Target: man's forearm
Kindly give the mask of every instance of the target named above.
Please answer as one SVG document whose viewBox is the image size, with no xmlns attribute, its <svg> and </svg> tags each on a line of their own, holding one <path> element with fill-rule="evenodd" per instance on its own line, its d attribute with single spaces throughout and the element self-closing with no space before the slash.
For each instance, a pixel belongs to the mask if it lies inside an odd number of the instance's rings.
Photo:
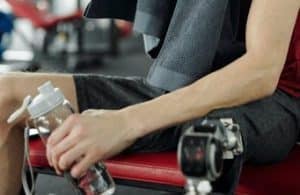
<svg viewBox="0 0 300 195">
<path fill-rule="evenodd" d="M 273 74 L 271 66 L 262 66 L 261 63 L 269 63 L 265 61 L 257 60 L 251 56 L 245 55 L 228 66 L 199 80 L 191 85 L 144 103 L 139 104 L 123 109 L 122 112 L 129 116 L 133 126 L 132 129 L 137 129 L 136 136 L 138 137 L 143 136 L 148 133 L 155 130 L 193 119 L 201 117 L 215 109 L 230 107 L 238 105 L 264 97 L 272 93 L 276 87 L 276 82 L 274 82 L 277 73 Z M 251 66 L 246 64 L 251 63 Z"/>
<path fill-rule="evenodd" d="M 230 64 L 226 67 L 203 78 L 191 85 L 182 89 L 160 97 L 148 102 L 126 108 L 123 111 L 131 119 L 128 120 L 134 120 L 132 129 L 137 129 L 137 136 L 142 136 L 154 130 L 203 116 L 214 109 L 224 108 L 243 104 L 263 97 L 272 94 L 276 87 L 285 61 L 294 27 L 299 9 L 299 0 L 278 1 L 268 0 L 258 0 L 253 2 L 248 17 L 246 32 L 246 43 L 247 53 L 242 57 Z"/>
</svg>

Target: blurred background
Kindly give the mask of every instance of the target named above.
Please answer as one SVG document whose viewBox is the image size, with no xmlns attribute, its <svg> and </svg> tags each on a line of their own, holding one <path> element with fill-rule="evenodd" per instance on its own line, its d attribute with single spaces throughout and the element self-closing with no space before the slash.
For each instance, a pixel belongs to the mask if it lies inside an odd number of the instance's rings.
<svg viewBox="0 0 300 195">
<path fill-rule="evenodd" d="M 50 72 L 89 73 L 89 72 L 106 74 L 129 75 L 145 75 L 151 62 L 143 53 L 143 47 L 141 39 L 139 35 L 133 33 L 131 24 L 123 21 L 87 19 L 82 16 L 82 12 L 90 0 L 0 0 L 0 56 L 1 62 L 0 71 L 21 70 L 31 71 Z"/>
<path fill-rule="evenodd" d="M 144 53 L 142 40 L 141 36 L 132 32 L 132 24 L 123 21 L 113 20 L 103 20 L 87 19 L 82 16 L 84 9 L 90 0 L 0 0 L 0 72 L 20 71 L 35 72 L 76 73 L 93 73 L 128 76 L 146 76 L 151 60 Z M 68 195 L 74 194 L 70 185 L 62 178 L 39 174 L 37 181 L 37 195 Z M 117 194 L 160 194 L 164 192 L 152 191 L 122 186 L 117 186 Z"/>
</svg>

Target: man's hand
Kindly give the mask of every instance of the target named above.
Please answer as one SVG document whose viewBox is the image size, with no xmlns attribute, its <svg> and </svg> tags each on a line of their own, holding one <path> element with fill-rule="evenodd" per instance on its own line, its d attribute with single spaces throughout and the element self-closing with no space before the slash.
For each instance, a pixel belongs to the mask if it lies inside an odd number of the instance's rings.
<svg viewBox="0 0 300 195">
<path fill-rule="evenodd" d="M 57 129 L 52 133 L 48 140 L 47 147 L 47 157 L 51 166 L 53 166 L 59 175 L 61 171 L 70 170 L 73 177 L 78 178 L 86 172 L 90 166 L 99 161 L 110 157 L 120 152 L 133 143 L 135 139 L 130 130 L 127 119 L 118 111 L 89 110 L 80 115 L 76 114 L 71 116 Z"/>
</svg>

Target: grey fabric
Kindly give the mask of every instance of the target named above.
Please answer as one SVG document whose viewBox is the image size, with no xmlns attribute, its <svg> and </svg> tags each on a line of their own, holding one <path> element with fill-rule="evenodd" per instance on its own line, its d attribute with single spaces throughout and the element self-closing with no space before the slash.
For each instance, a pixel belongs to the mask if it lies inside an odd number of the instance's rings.
<svg viewBox="0 0 300 195">
<path fill-rule="evenodd" d="M 225 194 L 232 194 L 238 182 L 243 163 L 262 164 L 269 164 L 278 162 L 284 159 L 295 144 L 299 134 L 300 120 L 300 100 L 292 97 L 281 91 L 277 90 L 272 96 L 244 105 L 236 107 L 214 111 L 208 114 L 206 117 L 231 118 L 241 126 L 242 135 L 244 144 L 245 151 L 243 155 L 236 158 L 235 160 L 226 162 L 223 175 L 214 185 L 216 190 Z M 152 99 L 167 92 L 151 86 L 143 79 L 136 77 L 130 77 L 126 78 L 97 75 L 74 75 L 74 79 L 80 112 L 89 109 L 117 109 Z M 177 126 L 155 132 L 137 140 L 135 144 L 124 152 L 147 152 L 173 150 L 177 149 L 178 140 L 185 124 L 182 124 Z M 198 119 L 190 123 L 197 123 L 204 119 Z"/>
<path fill-rule="evenodd" d="M 218 1 L 220 0 L 178 0 L 166 35 L 161 49 L 158 56 L 155 60 L 146 80 L 152 85 L 170 91 L 174 90 L 187 85 L 204 76 L 213 70 L 213 62 L 218 46 L 222 30 L 224 20 L 228 6 L 228 0 Z M 171 71 L 173 73 L 172 77 L 178 82 L 175 83 L 171 80 L 169 80 Z M 161 71 L 162 67 L 169 70 L 167 74 Z M 184 78 L 181 76 L 177 78 L 176 75 L 183 75 Z"/>
<path fill-rule="evenodd" d="M 209 117 L 227 117 L 232 118 L 240 125 L 243 136 L 243 139 L 245 151 L 243 156 L 238 157 L 233 161 L 227 161 L 224 168 L 225 174 L 214 184 L 220 192 L 226 192 L 229 194 L 233 194 L 235 187 L 238 183 L 241 169 L 244 163 L 255 165 L 268 165 L 280 162 L 286 158 L 293 147 L 294 147 L 299 135 L 300 123 L 300 100 L 296 98 L 292 97 L 281 91 L 277 90 L 272 96 L 240 106 L 227 109 L 216 110 L 208 114 Z"/>
<path fill-rule="evenodd" d="M 154 0 L 148 1 L 142 0 L 138 0 L 136 14 L 134 24 L 134 29 L 139 32 L 150 35 L 160 38 L 163 38 L 165 34 L 168 29 L 169 24 L 173 14 L 174 8 L 176 4 L 176 0 Z"/>
<path fill-rule="evenodd" d="M 79 111 L 81 112 L 87 109 L 119 109 L 131 105 L 146 101 L 166 93 L 162 90 L 151 86 L 143 79 L 138 77 L 121 77 L 98 75 L 74 75 L 74 79 L 79 107 Z M 177 131 L 172 128 L 166 130 L 156 132 L 136 142 L 138 143 L 134 145 L 126 152 L 144 152 L 159 151 L 176 150 L 178 139 L 181 132 L 179 126 Z"/>
<path fill-rule="evenodd" d="M 234 0 L 164 0 L 153 0 L 149 1 L 141 0 L 136 1 L 128 0 L 121 1 L 117 0 L 110 1 L 106 0 L 92 0 L 85 12 L 87 17 L 112 17 L 133 20 L 135 30 L 144 34 L 145 46 L 146 51 L 151 57 L 156 58 L 149 72 L 147 79 L 148 83 L 159 88 L 170 91 L 177 89 L 189 84 L 215 70 L 222 67 L 243 54 L 245 51 L 245 45 L 243 41 L 237 41 L 237 34 L 239 26 L 240 10 L 240 1 Z"/>
<path fill-rule="evenodd" d="M 156 58 L 159 52 L 170 23 L 174 10 L 177 0 L 154 0 L 148 1 L 142 0 L 138 0 L 137 7 L 134 24 L 134 30 L 143 34 L 145 39 L 146 51 L 152 58 Z"/>
<path fill-rule="evenodd" d="M 159 46 L 161 42 L 161 39 L 158 38 L 151 35 L 148 35 L 144 34 L 143 36 L 144 42 L 144 47 L 146 52 L 147 50 L 147 52 L 150 56 L 150 57 L 154 55 L 156 55 L 155 52 Z"/>
</svg>

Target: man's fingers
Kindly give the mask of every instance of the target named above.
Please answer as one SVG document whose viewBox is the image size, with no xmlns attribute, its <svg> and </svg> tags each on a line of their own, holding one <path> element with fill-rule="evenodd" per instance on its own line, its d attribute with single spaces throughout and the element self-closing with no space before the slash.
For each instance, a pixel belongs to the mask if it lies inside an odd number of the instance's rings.
<svg viewBox="0 0 300 195">
<path fill-rule="evenodd" d="M 53 166 L 53 164 L 51 154 L 52 148 L 71 132 L 72 128 L 78 121 L 78 114 L 73 114 L 75 115 L 72 115 L 65 120 L 62 125 L 52 132 L 48 140 L 47 141 L 47 149 L 46 153 L 48 161 L 51 166 Z"/>
<path fill-rule="evenodd" d="M 79 119 L 79 115 L 78 114 L 74 114 L 70 116 L 63 122 L 63 124 L 54 131 L 51 134 L 48 140 L 47 144 L 50 145 L 55 145 L 59 142 L 66 136 L 67 136 L 72 129 L 73 126 L 77 123 Z"/>
<path fill-rule="evenodd" d="M 93 156 L 90 154 L 89 154 L 82 159 L 75 165 L 72 167 L 71 172 L 72 177 L 77 178 L 78 178 L 86 173 L 88 170 L 95 162 L 92 161 L 95 159 L 95 156 Z"/>
<path fill-rule="evenodd" d="M 46 149 L 46 155 L 48 162 L 50 166 L 53 166 L 51 159 L 51 154 L 52 148 L 49 146 L 47 146 Z"/>
<path fill-rule="evenodd" d="M 49 150 L 52 150 L 46 155 L 50 155 L 52 156 L 47 156 L 48 159 L 51 159 L 52 166 L 59 167 L 59 168 L 64 170 L 68 168 L 69 167 L 62 167 L 58 166 L 58 161 L 61 155 L 75 146 L 80 140 L 80 134 L 76 133 L 77 132 L 74 128 L 71 133 L 55 146 L 51 148 L 51 145 Z"/>
<path fill-rule="evenodd" d="M 74 147 L 60 156 L 59 160 L 58 158 L 58 163 L 57 165 L 60 171 L 61 170 L 68 170 L 72 165 L 78 161 L 82 160 L 81 159 L 85 154 L 86 153 L 85 148 L 83 144 L 81 144 Z"/>
</svg>

